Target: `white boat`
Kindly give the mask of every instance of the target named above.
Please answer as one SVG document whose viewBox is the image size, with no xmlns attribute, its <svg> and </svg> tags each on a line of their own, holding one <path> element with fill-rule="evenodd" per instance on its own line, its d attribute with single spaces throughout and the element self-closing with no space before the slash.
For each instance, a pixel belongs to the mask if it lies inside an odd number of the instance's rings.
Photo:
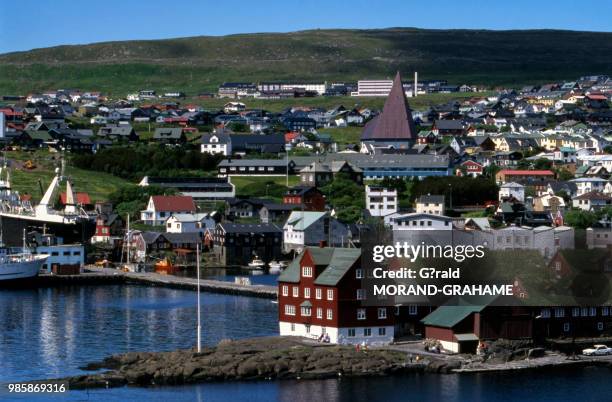
<svg viewBox="0 0 612 402">
<path fill-rule="evenodd" d="M 32 278 L 37 276 L 42 266 L 49 256 L 47 255 L 36 255 L 24 253 L 19 254 L 7 254 L 0 256 L 0 282 L 5 281 Z"/>
<path fill-rule="evenodd" d="M 268 264 L 269 266 L 269 273 L 272 274 L 280 274 L 282 271 L 283 267 L 281 263 L 275 260 L 273 260 Z"/>
<path fill-rule="evenodd" d="M 263 270 L 266 264 L 263 260 L 260 259 L 256 256 L 249 264 L 248 262 L 248 267 L 252 269 Z"/>
</svg>

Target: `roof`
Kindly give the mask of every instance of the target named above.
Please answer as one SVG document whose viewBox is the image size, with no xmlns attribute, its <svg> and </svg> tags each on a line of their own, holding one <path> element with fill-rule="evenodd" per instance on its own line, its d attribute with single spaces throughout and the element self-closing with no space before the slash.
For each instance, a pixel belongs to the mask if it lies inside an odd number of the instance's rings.
<svg viewBox="0 0 612 402">
<path fill-rule="evenodd" d="M 553 172 L 549 170 L 512 170 L 504 169 L 499 172 L 499 174 L 508 175 L 533 175 L 531 176 L 539 175 L 554 176 Z"/>
<path fill-rule="evenodd" d="M 314 223 L 326 215 L 326 212 L 308 211 L 293 211 L 289 216 L 284 226 L 286 229 L 289 225 L 293 226 L 293 230 L 305 230 Z"/>
<path fill-rule="evenodd" d="M 487 306 L 481 305 L 462 305 L 452 306 L 441 306 L 425 317 L 422 321 L 423 324 L 427 326 L 433 326 L 447 328 L 451 328 L 459 323 L 473 313 L 482 311 Z"/>
<path fill-rule="evenodd" d="M 525 187 L 521 184 L 514 182 L 508 182 L 500 186 L 500 188 L 523 188 Z"/>
<path fill-rule="evenodd" d="M 193 213 L 195 214 L 187 213 L 176 213 L 178 214 L 174 214 L 170 217 L 167 219 L 172 219 L 182 223 L 189 222 L 199 222 L 206 218 L 212 218 L 212 214 L 210 213 Z"/>
<path fill-rule="evenodd" d="M 153 138 L 156 139 L 181 139 L 182 135 L 182 128 L 156 128 L 154 134 Z"/>
<path fill-rule="evenodd" d="M 75 195 L 77 204 L 87 205 L 91 204 L 91 200 L 89 195 L 85 192 L 76 192 Z M 64 205 L 66 204 L 66 194 L 67 193 L 64 192 L 60 193 L 60 203 Z"/>
<path fill-rule="evenodd" d="M 591 191 L 578 196 L 577 196 L 572 199 L 577 200 L 601 200 L 612 201 L 612 196 L 609 195 L 602 192 L 596 191 Z"/>
<path fill-rule="evenodd" d="M 218 226 L 222 228 L 225 233 L 279 233 L 283 231 L 277 226 L 273 224 L 246 224 L 230 223 L 224 222 L 226 223 L 220 223 Z"/>
<path fill-rule="evenodd" d="M 397 73 L 393 85 L 384 105 L 383 110 L 379 115 L 366 124 L 362 133 L 361 140 L 415 140 L 417 137 L 417 133 L 413 119 L 411 110 L 408 104 L 399 71 Z"/>
<path fill-rule="evenodd" d="M 455 334 L 455 338 L 460 342 L 465 341 L 478 341 L 479 339 L 475 334 L 471 333 L 466 333 L 464 334 Z"/>
<path fill-rule="evenodd" d="M 417 200 L 418 203 L 444 203 L 444 195 L 432 195 L 428 194 L 426 195 L 421 195 Z"/>
<path fill-rule="evenodd" d="M 361 256 L 361 250 L 353 248 L 311 247 L 306 247 L 304 251 L 296 258 L 292 262 L 282 273 L 279 278 L 279 282 L 286 282 L 297 283 L 300 279 L 300 263 L 305 253 L 309 253 L 316 266 L 324 266 L 325 268 L 317 277 L 314 282 L 315 285 L 332 286 L 336 285 Z"/>
<path fill-rule="evenodd" d="M 151 197 L 156 211 L 159 212 L 176 212 L 191 211 L 195 212 L 196 208 L 195 204 L 191 196 L 168 196 L 159 195 Z"/>
</svg>

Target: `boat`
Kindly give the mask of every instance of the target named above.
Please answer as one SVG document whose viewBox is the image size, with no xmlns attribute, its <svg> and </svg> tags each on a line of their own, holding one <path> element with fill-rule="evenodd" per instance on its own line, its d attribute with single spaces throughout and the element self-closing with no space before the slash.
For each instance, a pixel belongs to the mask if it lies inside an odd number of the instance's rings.
<svg viewBox="0 0 612 402">
<path fill-rule="evenodd" d="M 274 260 L 269 263 L 269 273 L 272 274 L 280 274 L 282 271 L 283 267 L 281 263 L 275 260 Z"/>
<path fill-rule="evenodd" d="M 0 246 L 0 284 L 30 279 L 36 277 L 49 255 L 43 254 L 32 254 L 26 246 L 25 231 L 22 238 L 23 246 L 18 252 L 13 252 L 14 249 L 7 248 L 2 243 Z M 2 238 L 0 233 L 0 243 Z"/>
<path fill-rule="evenodd" d="M 39 204 L 34 207 L 29 200 L 21 197 L 19 193 L 11 188 L 10 175 L 6 165 L 0 169 L 0 224 L 4 233 L 4 241 L 6 246 L 13 247 L 21 245 L 19 233 L 35 231 L 54 235 L 63 239 L 63 244 L 78 243 L 85 243 L 89 241 L 95 232 L 95 218 L 89 215 L 76 204 L 71 182 L 66 179 L 66 204 L 64 209 L 60 211 L 56 210 L 52 207 L 55 193 L 63 179 L 59 167 L 55 171 L 55 175 Z M 4 171 L 5 177 L 1 177 Z"/>
<path fill-rule="evenodd" d="M 0 282 L 22 280 L 36 277 L 45 261 L 48 259 L 49 255 L 36 255 L 27 253 L 9 254 L 0 255 Z"/>
<path fill-rule="evenodd" d="M 157 261 L 154 266 L 154 269 L 156 273 L 164 275 L 173 275 L 176 273 L 177 269 L 168 258 L 164 258 L 164 259 Z"/>
<path fill-rule="evenodd" d="M 256 256 L 255 257 L 249 264 L 248 262 L 248 267 L 255 270 L 263 270 L 266 265 L 267 264 Z"/>
</svg>

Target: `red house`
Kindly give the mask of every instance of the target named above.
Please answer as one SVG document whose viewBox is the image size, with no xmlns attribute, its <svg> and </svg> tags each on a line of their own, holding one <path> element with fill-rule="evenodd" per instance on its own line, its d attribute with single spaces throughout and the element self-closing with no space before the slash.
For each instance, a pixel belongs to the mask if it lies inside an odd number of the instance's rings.
<svg viewBox="0 0 612 402">
<path fill-rule="evenodd" d="M 287 204 L 299 206 L 300 205 L 304 205 L 304 210 L 311 211 L 325 211 L 325 199 L 322 193 L 316 187 L 308 186 L 294 186 L 296 187 L 289 188 L 287 192 L 283 197 L 283 204 Z"/>
<path fill-rule="evenodd" d="M 316 339 L 325 339 L 332 343 L 356 343 L 381 344 L 390 343 L 394 338 L 394 307 L 362 306 L 362 300 L 366 298 L 365 289 L 361 289 L 364 270 L 361 266 L 361 249 L 314 247 L 307 247 L 286 269 L 279 277 L 279 324 L 281 336 L 301 336 Z"/>
<path fill-rule="evenodd" d="M 75 195 L 76 203 L 83 208 L 88 210 L 93 209 L 93 205 L 89 196 L 88 193 L 82 192 L 76 192 Z M 64 192 L 60 193 L 60 204 L 63 206 L 67 205 L 66 204 L 66 194 L 67 193 Z"/>
<path fill-rule="evenodd" d="M 460 164 L 460 168 L 456 169 L 456 176 L 463 176 L 465 171 L 465 175 L 474 177 L 481 176 L 484 170 L 484 166 L 481 164 L 472 160 L 467 160 Z"/>
</svg>

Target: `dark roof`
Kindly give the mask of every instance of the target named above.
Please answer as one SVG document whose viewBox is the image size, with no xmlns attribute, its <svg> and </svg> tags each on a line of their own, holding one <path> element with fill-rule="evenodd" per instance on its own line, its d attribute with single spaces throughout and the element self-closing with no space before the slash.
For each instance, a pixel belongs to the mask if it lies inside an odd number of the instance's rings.
<svg viewBox="0 0 612 402">
<path fill-rule="evenodd" d="M 361 140 L 415 140 L 417 137 L 417 133 L 410 108 L 407 101 L 401 79 L 399 71 L 394 80 L 392 88 L 385 102 L 382 113 L 366 124 L 362 133 Z"/>
<path fill-rule="evenodd" d="M 599 200 L 612 201 L 612 196 L 609 195 L 602 192 L 596 191 L 590 191 L 574 198 L 574 200 Z"/>
<path fill-rule="evenodd" d="M 300 279 L 300 262 L 305 253 L 308 252 L 314 261 L 316 266 L 324 266 L 326 267 L 322 273 L 318 275 L 314 282 L 316 285 L 335 286 L 355 263 L 361 257 L 361 250 L 353 248 L 311 247 L 308 247 L 296 258 L 292 262 L 283 272 L 279 278 L 279 282 L 288 282 L 297 283 Z"/>
<path fill-rule="evenodd" d="M 427 194 L 429 195 L 422 195 L 418 198 L 417 202 L 422 203 L 444 203 L 444 196 L 442 195 L 431 195 Z"/>
<path fill-rule="evenodd" d="M 282 229 L 274 224 L 248 224 L 230 223 L 224 222 L 217 225 L 226 233 L 282 233 Z"/>
<path fill-rule="evenodd" d="M 168 232 L 163 235 L 170 243 L 177 244 L 181 243 L 192 244 L 196 244 L 200 242 L 199 234 L 197 232 L 175 233 L 170 233 Z"/>
<path fill-rule="evenodd" d="M 182 135 L 182 128 L 156 128 L 154 134 L 153 138 L 156 139 L 181 139 Z"/>
</svg>

